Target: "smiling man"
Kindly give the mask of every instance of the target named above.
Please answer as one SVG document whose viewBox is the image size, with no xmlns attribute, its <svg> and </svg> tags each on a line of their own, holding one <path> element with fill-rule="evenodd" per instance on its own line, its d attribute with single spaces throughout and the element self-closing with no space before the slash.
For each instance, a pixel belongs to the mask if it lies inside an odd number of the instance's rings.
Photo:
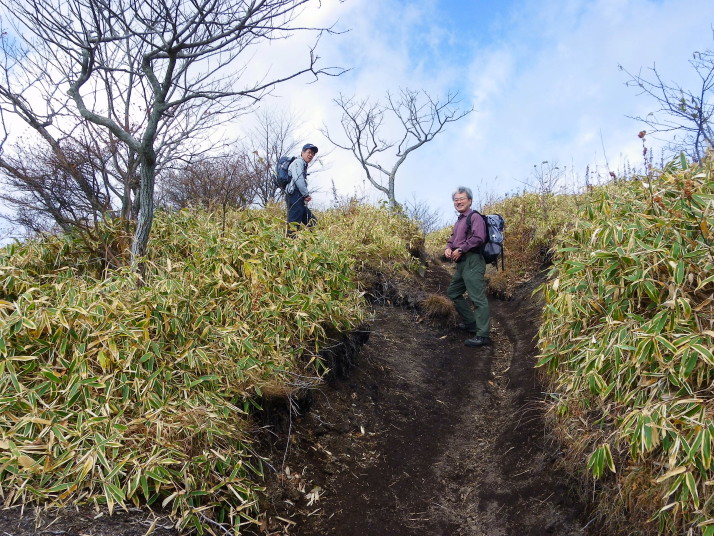
<svg viewBox="0 0 714 536">
<path fill-rule="evenodd" d="M 307 187 L 307 170 L 308 166 L 318 152 L 318 148 L 314 145 L 309 143 L 303 146 L 300 158 L 296 158 L 289 167 L 290 182 L 286 188 L 286 192 L 288 232 L 289 234 L 293 233 L 297 224 L 311 226 L 315 224 L 316 220 L 307 205 L 312 199 Z"/>
<path fill-rule="evenodd" d="M 458 326 L 476 335 L 465 341 L 465 345 L 471 347 L 479 347 L 491 344 L 490 333 L 490 315 L 484 276 L 486 264 L 480 250 L 486 241 L 487 233 L 485 222 L 479 213 L 471 209 L 473 200 L 471 189 L 461 186 L 452 195 L 454 205 L 459 215 L 444 253 L 445 257 L 457 263 L 456 271 L 447 290 L 447 295 L 453 302 L 464 323 Z M 463 295 L 466 290 L 476 309 L 474 312 Z"/>
</svg>

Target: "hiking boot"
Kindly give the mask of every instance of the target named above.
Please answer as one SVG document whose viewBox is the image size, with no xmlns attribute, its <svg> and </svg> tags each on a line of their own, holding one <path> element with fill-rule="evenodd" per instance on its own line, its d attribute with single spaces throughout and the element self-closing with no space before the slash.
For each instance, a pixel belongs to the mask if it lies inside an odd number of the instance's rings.
<svg viewBox="0 0 714 536">
<path fill-rule="evenodd" d="M 491 345 L 492 341 L 491 341 L 490 337 L 478 336 L 465 340 L 464 344 L 469 347 L 480 347 L 484 346 Z"/>
<path fill-rule="evenodd" d="M 474 326 L 468 326 L 464 323 L 457 323 L 456 327 L 461 330 L 468 331 L 472 333 L 476 333 L 476 327 Z"/>
</svg>

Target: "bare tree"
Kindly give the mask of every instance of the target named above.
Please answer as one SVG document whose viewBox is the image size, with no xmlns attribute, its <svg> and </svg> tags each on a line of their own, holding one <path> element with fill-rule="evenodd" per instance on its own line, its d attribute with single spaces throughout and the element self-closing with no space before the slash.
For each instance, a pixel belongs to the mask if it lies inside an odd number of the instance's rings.
<svg viewBox="0 0 714 536">
<path fill-rule="evenodd" d="M 68 97 L 59 90 L 60 85 L 50 73 L 45 63 L 38 64 L 36 55 L 18 47 L 18 41 L 3 31 L 0 35 L 0 123 L 3 135 L 0 141 L 0 170 L 6 178 L 6 183 L 19 197 L 9 193 L 5 200 L 17 210 L 33 213 L 32 221 L 49 223 L 53 220 L 57 227 L 66 230 L 75 223 L 81 226 L 81 221 L 72 221 L 72 211 L 65 210 L 60 214 L 56 208 L 64 191 L 41 191 L 53 183 L 27 172 L 33 170 L 45 175 L 52 167 L 65 176 L 66 192 L 81 191 L 95 212 L 91 217 L 85 212 L 82 221 L 96 220 L 109 210 L 127 219 L 136 216 L 136 207 L 131 203 L 139 187 L 137 154 L 107 131 L 83 119 L 68 107 Z M 11 145 L 8 145 L 9 118 L 19 119 L 30 132 Z M 43 157 L 33 165 L 17 166 L 16 162 L 23 161 L 30 150 Z M 128 119 L 124 124 L 134 133 L 139 127 Z M 21 193 L 34 192 L 35 202 L 27 206 L 28 197 Z M 128 110 L 132 103 L 126 100 L 121 107 Z M 82 166 L 75 166 L 77 158 L 85 162 Z M 19 126 L 16 120 L 12 126 L 16 132 Z M 24 202 L 19 204 L 12 202 L 8 197 Z M 86 175 L 91 166 L 94 177 Z"/>
<path fill-rule="evenodd" d="M 138 268 L 139 259 L 144 255 L 152 224 L 154 209 L 154 188 L 161 150 L 186 143 L 194 128 L 206 128 L 235 117 L 268 94 L 276 85 L 304 74 L 341 74 L 339 70 L 318 69 L 314 46 L 310 51 L 306 65 L 283 75 L 250 79 L 245 75 L 250 58 L 245 57 L 254 47 L 269 40 L 286 38 L 305 28 L 294 25 L 295 18 L 311 0 L 263 0 L 246 2 L 242 0 L 159 0 L 155 2 L 139 2 L 135 0 L 0 0 L 17 25 L 17 38 L 26 41 L 28 63 L 16 64 L 16 68 L 39 73 L 46 80 L 55 77 L 55 87 L 65 89 L 72 105 L 84 119 L 102 127 L 137 156 L 139 176 L 137 224 L 131 250 L 133 267 Z"/>
<path fill-rule="evenodd" d="M 111 195 L 103 187 L 103 178 L 108 172 L 108 155 L 94 152 L 94 148 L 86 144 L 65 142 L 58 150 L 49 149 L 43 144 L 16 147 L 14 155 L 0 155 L 0 168 L 3 178 L 2 183 L 5 187 L 0 195 L 0 200 L 17 211 L 17 217 L 8 216 L 9 220 L 26 227 L 35 232 L 46 232 L 56 226 L 66 232 L 76 229 L 89 234 L 106 212 L 112 212 Z"/>
<path fill-rule="evenodd" d="M 298 122 L 298 118 L 288 113 L 280 114 L 263 110 L 255 115 L 256 125 L 249 134 L 248 147 L 247 153 L 249 158 L 248 163 L 255 178 L 254 202 L 264 207 L 268 202 L 276 200 L 277 191 L 273 179 L 276 163 L 281 156 L 297 152 L 297 144 L 294 140 L 293 134 Z"/>
<path fill-rule="evenodd" d="M 336 146 L 349 151 L 356 157 L 363 169 L 369 182 L 378 190 L 385 194 L 392 206 L 399 206 L 395 194 L 395 183 L 397 171 L 411 152 L 433 140 L 435 136 L 444 130 L 447 124 L 457 121 L 470 113 L 473 109 L 462 110 L 458 106 L 458 94 L 449 92 L 443 101 L 435 99 L 425 91 L 402 89 L 396 97 L 387 92 L 385 105 L 365 99 L 360 101 L 353 97 L 347 98 L 342 95 L 334 101 L 342 111 L 341 124 L 347 141 L 341 141 L 330 135 L 327 127 L 323 127 L 323 134 Z M 386 129 L 385 119 L 396 119 L 402 140 L 386 140 L 381 137 Z M 395 149 L 395 160 L 389 169 L 379 162 L 380 157 L 391 149 Z"/>
<path fill-rule="evenodd" d="M 556 160 L 552 162 L 544 160 L 539 165 L 534 163 L 532 173 L 532 180 L 525 182 L 526 186 L 536 192 L 539 198 L 541 211 L 544 221 L 548 221 L 550 213 L 550 207 L 553 196 L 562 191 L 562 183 L 565 172 L 565 168 L 561 168 Z"/>
<path fill-rule="evenodd" d="M 32 232 L 45 231 L 56 226 L 65 231 L 78 227 L 83 234 L 106 213 L 113 210 L 111 192 L 118 192 L 109 180 L 116 175 L 113 168 L 117 161 L 109 156 L 100 132 L 89 123 L 69 114 L 65 105 L 68 98 L 58 95 L 57 87 L 47 83 L 40 70 L 17 45 L 17 41 L 3 31 L 0 35 L 0 117 L 2 132 L 0 143 L 0 174 L 6 187 L 1 197 L 8 207 L 16 211 L 16 217 L 7 216 L 13 223 L 25 226 Z M 22 138 L 8 146 L 9 127 L 6 120 L 10 115 L 24 124 L 35 136 Z M 119 200 L 125 196 L 115 195 Z"/>
<path fill-rule="evenodd" d="M 430 233 L 445 227 L 445 223 L 439 211 L 430 207 L 428 203 L 419 200 L 413 195 L 411 200 L 404 203 L 405 212 L 408 217 L 418 222 L 425 236 Z"/>
<path fill-rule="evenodd" d="M 689 62 L 699 77 L 698 86 L 692 89 L 685 89 L 675 82 L 665 82 L 655 66 L 649 69 L 649 77 L 641 74 L 633 75 L 620 64 L 619 68 L 629 76 L 627 85 L 639 88 L 641 93 L 655 99 L 659 109 L 645 116 L 632 118 L 647 124 L 656 133 L 674 133 L 674 141 L 670 143 L 669 148 L 678 153 L 682 150 L 695 161 L 699 161 L 714 144 L 714 103 L 712 99 L 714 92 L 714 51 L 708 50 L 702 52 L 695 52 Z"/>
<path fill-rule="evenodd" d="M 255 187 L 256 178 L 253 174 L 248 158 L 244 155 L 232 155 L 213 158 L 207 158 L 201 161 L 191 163 L 180 169 L 171 170 L 161 181 L 161 193 L 168 206 L 175 208 L 184 208 L 192 206 L 200 206 L 208 210 L 221 209 L 224 213 L 229 208 L 239 208 L 247 206 L 251 201 Z"/>
</svg>

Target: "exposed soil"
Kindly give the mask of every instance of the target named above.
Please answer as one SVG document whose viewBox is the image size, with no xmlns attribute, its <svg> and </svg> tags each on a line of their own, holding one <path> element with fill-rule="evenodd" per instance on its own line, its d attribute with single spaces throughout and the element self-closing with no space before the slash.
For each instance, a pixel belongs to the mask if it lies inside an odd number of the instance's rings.
<svg viewBox="0 0 714 536">
<path fill-rule="evenodd" d="M 559 453 L 544 428 L 542 394 L 533 366 L 539 308 L 530 295 L 537 281 L 523 286 L 510 301 L 491 299 L 494 345 L 475 350 L 462 345 L 468 334 L 424 319 L 415 308 L 376 304 L 369 339 L 349 371 L 342 370 L 290 412 L 273 410 L 271 432 L 266 447 L 275 469 L 268 482 L 268 516 L 255 534 L 306 536 L 328 535 L 351 536 L 490 536 L 541 535 L 572 536 L 589 534 L 583 506 L 570 490 L 567 477 L 556 468 Z M 156 516 L 137 510 L 96 518 L 91 510 L 45 513 L 40 520 L 12 508 L 0 511 L 0 536 L 58 535 L 62 536 L 99 535 L 138 536 L 146 534 Z M 412 290 L 408 302 L 425 293 L 444 294 L 450 275 L 442 266 L 429 267 L 422 288 Z M 176 535 L 165 519 L 157 518 L 152 533 L 161 536 Z"/>
<path fill-rule="evenodd" d="M 571 536 L 587 534 L 584 509 L 570 489 L 567 477 L 555 467 L 560 455 L 544 429 L 542 394 L 534 368 L 536 350 L 534 344 L 540 309 L 530 294 L 538 281 L 522 286 L 512 300 L 491 299 L 494 345 L 476 350 L 462 345 L 468 333 L 428 322 L 414 309 L 377 304 L 369 341 L 359 355 L 359 362 L 346 379 L 331 382 L 313 395 L 311 407 L 292 421 L 287 460 L 277 481 L 268 534 L 364 536 L 551 535 Z M 440 265 L 429 267 L 421 292 L 444 294 L 451 275 Z"/>
</svg>

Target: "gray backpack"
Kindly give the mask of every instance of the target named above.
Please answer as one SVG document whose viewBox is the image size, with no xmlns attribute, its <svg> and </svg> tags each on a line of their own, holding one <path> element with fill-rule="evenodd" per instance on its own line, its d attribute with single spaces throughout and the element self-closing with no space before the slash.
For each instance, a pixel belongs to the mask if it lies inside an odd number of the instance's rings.
<svg viewBox="0 0 714 536">
<path fill-rule="evenodd" d="M 466 234 L 467 238 L 471 234 L 472 226 L 472 218 L 473 214 L 477 214 L 483 219 L 486 226 L 487 234 L 487 240 L 479 249 L 479 253 L 481 253 L 486 263 L 498 267 L 498 258 L 501 257 L 501 269 L 504 269 L 503 243 L 504 239 L 505 221 L 503 217 L 499 214 L 494 214 L 484 215 L 474 210 L 472 214 L 467 219 Z"/>
</svg>

